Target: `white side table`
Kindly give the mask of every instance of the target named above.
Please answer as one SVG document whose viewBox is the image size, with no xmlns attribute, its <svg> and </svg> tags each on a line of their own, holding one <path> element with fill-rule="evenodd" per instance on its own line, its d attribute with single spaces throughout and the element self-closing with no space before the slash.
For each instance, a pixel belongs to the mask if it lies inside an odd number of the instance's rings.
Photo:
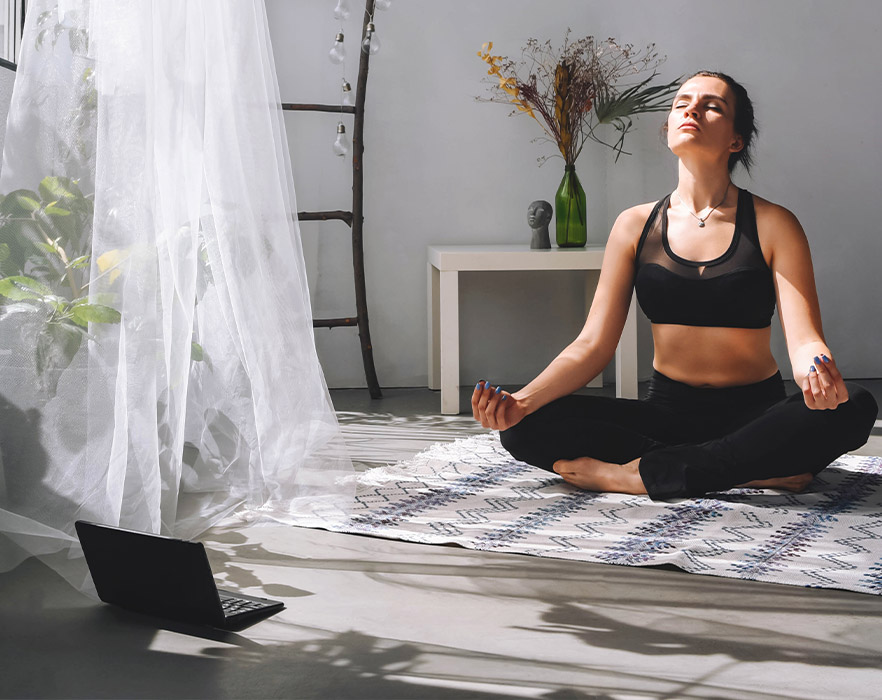
<svg viewBox="0 0 882 700">
<path fill-rule="evenodd" d="M 478 245 L 428 246 L 428 367 L 429 389 L 441 390 L 441 414 L 459 414 L 459 300 L 458 277 L 460 271 L 584 270 L 590 273 L 586 277 L 586 315 L 595 291 L 604 253 L 604 245 L 589 245 L 584 248 L 537 250 L 531 250 L 528 245 Z M 637 342 L 635 300 L 632 296 L 626 323 L 616 353 L 616 393 L 618 397 L 637 398 Z"/>
</svg>

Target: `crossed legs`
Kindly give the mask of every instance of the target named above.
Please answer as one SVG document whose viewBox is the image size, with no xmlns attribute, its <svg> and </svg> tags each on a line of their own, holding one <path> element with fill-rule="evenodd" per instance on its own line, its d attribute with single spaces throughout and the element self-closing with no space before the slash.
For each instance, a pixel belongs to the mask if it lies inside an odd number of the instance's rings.
<svg viewBox="0 0 882 700">
<path fill-rule="evenodd" d="M 590 490 L 648 494 L 655 499 L 696 496 L 737 486 L 746 486 L 803 490 L 817 473 L 842 454 L 864 445 L 879 411 L 873 396 L 858 385 L 847 383 L 850 399 L 833 410 L 809 410 L 798 393 L 756 410 L 741 410 L 734 418 L 719 410 L 715 412 L 693 412 L 655 402 L 571 395 L 547 405 L 501 435 L 502 443 L 515 458 L 558 473 L 571 484 Z"/>
</svg>

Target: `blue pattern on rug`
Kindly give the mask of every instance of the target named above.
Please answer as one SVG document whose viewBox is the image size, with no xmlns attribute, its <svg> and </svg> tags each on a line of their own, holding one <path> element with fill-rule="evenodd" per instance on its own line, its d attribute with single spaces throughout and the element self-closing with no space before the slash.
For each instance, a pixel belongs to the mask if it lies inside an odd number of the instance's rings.
<svg viewBox="0 0 882 700">
<path fill-rule="evenodd" d="M 689 536 L 701 532 L 710 520 L 721 517 L 724 510 L 732 510 L 720 502 L 710 499 L 697 499 L 675 505 L 655 519 L 640 525 L 634 529 L 631 535 L 598 553 L 598 559 L 610 563 L 626 565 L 640 565 L 649 562 L 663 551 L 676 549 Z"/>
<path fill-rule="evenodd" d="M 336 511 L 302 520 L 301 525 L 431 544 L 452 543 L 468 548 L 634 566 L 672 564 L 688 572 L 812 587 L 837 588 L 882 595 L 882 458 L 846 455 L 837 460 L 799 494 L 743 488 L 675 502 L 654 502 L 646 496 L 603 494 L 577 490 L 553 474 L 516 461 L 501 447 L 497 432 L 439 444 L 400 464 L 368 470 L 357 477 L 355 504 L 348 515 Z"/>
</svg>

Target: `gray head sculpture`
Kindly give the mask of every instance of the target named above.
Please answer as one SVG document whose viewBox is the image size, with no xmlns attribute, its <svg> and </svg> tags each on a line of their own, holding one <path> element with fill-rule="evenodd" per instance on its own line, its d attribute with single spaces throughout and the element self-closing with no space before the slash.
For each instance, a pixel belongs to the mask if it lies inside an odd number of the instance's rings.
<svg viewBox="0 0 882 700">
<path fill-rule="evenodd" d="M 538 200 L 531 203 L 528 208 L 527 215 L 527 221 L 532 230 L 531 249 L 547 249 L 551 248 L 549 237 L 548 225 L 552 218 L 553 212 L 552 206 L 549 202 L 542 200 Z"/>
</svg>

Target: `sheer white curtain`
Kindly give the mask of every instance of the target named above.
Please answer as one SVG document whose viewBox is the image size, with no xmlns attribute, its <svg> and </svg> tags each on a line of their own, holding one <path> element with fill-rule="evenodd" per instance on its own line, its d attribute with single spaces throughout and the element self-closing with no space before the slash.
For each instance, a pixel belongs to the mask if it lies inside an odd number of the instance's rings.
<svg viewBox="0 0 882 700">
<path fill-rule="evenodd" d="M 29 554 L 63 553 L 49 558 L 78 587 L 86 578 L 72 529 L 77 518 L 190 538 L 237 508 L 282 521 L 292 512 L 346 508 L 351 498 L 351 470 L 316 355 L 290 167 L 264 7 L 260 0 L 41 0 L 31 2 L 3 153 L 0 212 L 0 532 L 0 568 L 9 568 Z"/>
</svg>

